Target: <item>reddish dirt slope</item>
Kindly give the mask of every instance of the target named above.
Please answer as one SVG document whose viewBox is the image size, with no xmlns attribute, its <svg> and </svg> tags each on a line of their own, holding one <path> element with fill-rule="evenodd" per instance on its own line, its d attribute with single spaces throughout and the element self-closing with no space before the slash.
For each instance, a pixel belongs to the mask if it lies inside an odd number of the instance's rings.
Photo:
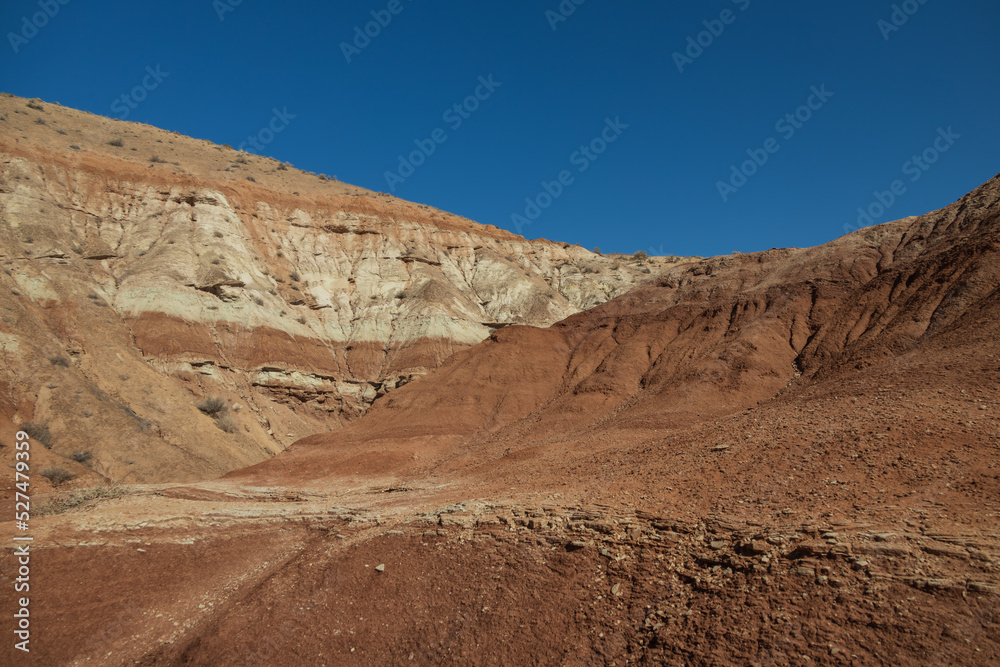
<svg viewBox="0 0 1000 667">
<path fill-rule="evenodd" d="M 365 417 L 341 431 L 308 437 L 271 461 L 195 486 L 135 490 L 130 497 L 43 519 L 35 535 L 37 664 L 360 665 L 736 665 L 999 664 L 1000 649 L 1000 176 L 942 211 L 857 232 L 821 247 L 730 256 L 674 268 L 659 281 L 543 330 L 512 326 L 377 402 Z M 1 572 L 14 571 L 9 552 Z"/>
<path fill-rule="evenodd" d="M 809 402 L 818 392 L 849 393 L 868 404 L 885 396 L 881 378 L 906 396 L 932 387 L 977 414 L 979 406 L 964 387 L 988 386 L 996 378 L 1000 292 L 1000 177 L 942 211 L 860 231 L 821 247 L 718 258 L 674 269 L 659 281 L 545 329 L 513 327 L 496 332 L 486 343 L 460 353 L 435 374 L 375 403 L 371 417 L 335 434 L 308 437 L 278 459 L 234 474 L 237 478 L 270 484 L 316 482 L 346 474 L 385 475 L 387 457 L 398 464 L 396 474 L 424 477 L 441 465 L 487 479 L 529 457 L 532 475 L 553 467 L 562 475 L 574 458 L 637 440 L 673 447 L 672 438 L 687 438 L 721 419 L 761 405 L 765 412 Z M 582 482 L 594 472 L 585 466 L 577 475 Z M 984 418 L 995 419 L 992 397 Z M 775 454 L 766 448 L 758 453 L 765 459 Z M 858 428 L 881 426 L 864 421 Z M 651 465 L 675 464 L 671 458 Z"/>
</svg>

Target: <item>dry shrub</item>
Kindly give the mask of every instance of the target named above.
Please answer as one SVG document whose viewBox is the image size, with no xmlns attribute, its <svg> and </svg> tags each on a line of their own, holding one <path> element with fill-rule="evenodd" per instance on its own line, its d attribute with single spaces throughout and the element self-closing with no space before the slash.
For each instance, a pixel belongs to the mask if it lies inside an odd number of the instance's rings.
<svg viewBox="0 0 1000 667">
<path fill-rule="evenodd" d="M 77 476 L 65 468 L 60 466 L 51 466 L 42 470 L 40 475 L 50 480 L 51 483 L 55 486 L 59 486 L 75 478 Z"/>
<path fill-rule="evenodd" d="M 227 433 L 235 433 L 238 429 L 238 423 L 231 413 L 227 411 L 216 415 L 215 422 L 220 429 Z"/>
<path fill-rule="evenodd" d="M 205 414 L 214 417 L 228 410 L 228 406 L 223 398 L 219 396 L 214 396 L 210 397 L 207 397 L 195 405 L 197 408 Z"/>
</svg>

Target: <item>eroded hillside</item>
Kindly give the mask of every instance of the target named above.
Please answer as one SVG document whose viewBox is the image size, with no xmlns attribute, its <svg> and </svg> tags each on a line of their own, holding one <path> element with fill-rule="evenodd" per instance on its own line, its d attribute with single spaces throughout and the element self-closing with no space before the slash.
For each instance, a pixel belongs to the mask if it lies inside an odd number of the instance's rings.
<svg viewBox="0 0 1000 667">
<path fill-rule="evenodd" d="M 545 326 L 620 294 L 668 266 L 667 260 L 601 256 L 569 244 L 527 240 L 502 230 L 292 168 L 279 162 L 146 126 L 102 118 L 52 104 L 6 96 L 0 99 L 0 259 L 4 266 L 2 308 L 4 415 L 15 423 L 43 423 L 52 435 L 53 453 L 65 458 L 77 451 L 92 451 L 92 468 L 109 478 L 134 481 L 207 478 L 270 457 L 301 436 L 334 428 L 365 413 L 374 400 L 434 368 L 458 350 L 477 344 L 496 329 L 513 323 Z M 221 396 L 230 407 L 222 430 L 194 405 L 209 396 Z"/>
<path fill-rule="evenodd" d="M 268 461 L 209 482 L 128 488 L 126 498 L 89 501 L 36 522 L 33 570 L 48 586 L 34 598 L 33 630 L 65 638 L 32 656 L 37 664 L 100 664 L 108 658 L 141 664 L 342 665 L 475 664 L 642 665 L 994 665 L 1000 662 L 1000 331 L 1000 176 L 946 209 L 860 231 L 822 246 L 716 258 L 669 269 L 657 281 L 546 328 L 508 326 L 375 404 L 366 415 L 332 434 L 311 435 Z"/>
</svg>

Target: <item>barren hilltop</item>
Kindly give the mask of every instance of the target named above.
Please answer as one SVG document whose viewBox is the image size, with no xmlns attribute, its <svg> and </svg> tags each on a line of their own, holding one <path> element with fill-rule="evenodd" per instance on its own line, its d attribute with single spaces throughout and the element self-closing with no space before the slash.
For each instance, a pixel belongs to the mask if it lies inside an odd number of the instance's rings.
<svg viewBox="0 0 1000 667">
<path fill-rule="evenodd" d="M 720 665 L 998 664 L 1000 652 L 1000 175 L 940 211 L 863 229 L 821 246 L 706 258 L 601 256 L 567 244 L 525 239 L 491 227 L 198 140 L 19 98 L 0 98 L 0 253 L 4 262 L 0 378 L 5 443 L 28 424 L 50 441 L 32 449 L 32 484 L 42 466 L 59 464 L 78 477 L 46 496 L 32 487 L 47 516 L 34 519 L 32 628 L 45 638 L 30 664 L 359 665 L 677 664 Z M 2 574 L 10 597 L 14 557 L 8 549 Z"/>
</svg>

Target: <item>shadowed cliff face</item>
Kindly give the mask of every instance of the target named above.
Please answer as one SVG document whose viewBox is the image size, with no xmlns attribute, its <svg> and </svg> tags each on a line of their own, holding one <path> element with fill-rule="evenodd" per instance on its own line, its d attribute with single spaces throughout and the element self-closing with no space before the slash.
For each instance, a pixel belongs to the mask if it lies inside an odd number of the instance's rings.
<svg viewBox="0 0 1000 667">
<path fill-rule="evenodd" d="M 101 118 L 55 106 L 5 96 L 0 102 L 4 132 L 0 142 L 0 256 L 4 264 L 2 382 L 9 386 L 6 409 L 19 420 L 46 423 L 54 435 L 54 454 L 92 450 L 95 470 L 119 480 L 203 479 L 269 457 L 299 437 L 334 428 L 365 413 L 374 400 L 433 369 L 458 350 L 477 344 L 497 328 L 512 324 L 545 326 L 614 297 L 669 265 L 666 260 L 600 256 L 568 244 L 526 240 L 503 230 L 290 168 L 279 162 L 144 126 Z M 223 395 L 233 407 L 226 433 L 194 406 L 208 395 Z"/>
</svg>

